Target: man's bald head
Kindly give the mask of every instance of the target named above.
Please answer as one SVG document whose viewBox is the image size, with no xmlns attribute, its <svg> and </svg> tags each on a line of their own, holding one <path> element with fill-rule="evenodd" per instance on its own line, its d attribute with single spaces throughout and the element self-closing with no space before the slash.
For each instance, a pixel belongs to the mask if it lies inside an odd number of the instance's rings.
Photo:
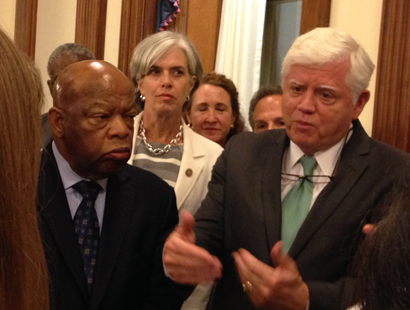
<svg viewBox="0 0 410 310">
<path fill-rule="evenodd" d="M 53 89 L 54 106 L 49 113 L 49 118 L 53 133 L 53 138 L 60 153 L 68 162 L 73 170 L 82 177 L 93 179 L 100 179 L 118 171 L 126 162 L 130 156 L 135 112 L 134 99 L 134 88 L 129 79 L 113 65 L 103 61 L 83 61 L 69 65 L 59 74 Z"/>
<path fill-rule="evenodd" d="M 70 104 L 85 96 L 95 95 L 98 91 L 102 96 L 113 88 L 120 84 L 124 86 L 131 85 L 130 92 L 131 92 L 132 85 L 128 78 L 123 73 L 110 63 L 104 61 L 88 60 L 83 61 L 71 64 L 62 70 L 56 80 L 53 88 L 54 106 L 58 106 L 64 103 Z M 126 92 L 126 87 L 124 89 Z"/>
</svg>

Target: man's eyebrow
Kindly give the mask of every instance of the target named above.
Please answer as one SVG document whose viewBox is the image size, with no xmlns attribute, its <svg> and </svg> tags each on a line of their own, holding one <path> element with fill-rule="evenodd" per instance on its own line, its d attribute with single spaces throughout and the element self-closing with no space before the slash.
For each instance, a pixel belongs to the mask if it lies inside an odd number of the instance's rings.
<svg viewBox="0 0 410 310">
<path fill-rule="evenodd" d="M 293 83 L 301 85 L 303 85 L 303 83 L 295 79 L 291 79 L 290 81 L 289 79 L 289 83 Z"/>
<path fill-rule="evenodd" d="M 336 91 L 336 88 L 333 87 L 328 85 L 321 85 L 317 88 L 322 89 L 326 89 L 334 91 Z"/>
</svg>

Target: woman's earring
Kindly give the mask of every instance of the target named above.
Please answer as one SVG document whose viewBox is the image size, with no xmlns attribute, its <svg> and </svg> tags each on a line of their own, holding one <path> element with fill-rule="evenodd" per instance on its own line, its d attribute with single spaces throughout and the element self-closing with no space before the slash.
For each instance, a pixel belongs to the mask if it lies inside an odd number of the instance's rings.
<svg viewBox="0 0 410 310">
<path fill-rule="evenodd" d="M 144 97 L 141 93 L 140 98 L 140 100 L 143 102 L 145 102 L 145 95 Z"/>
<path fill-rule="evenodd" d="M 234 128 L 234 124 L 232 123 L 230 126 L 230 128 L 234 129 L 232 128 Z"/>
<path fill-rule="evenodd" d="M 190 128 L 192 128 L 192 124 L 190 123 L 189 122 L 187 126 Z"/>
<path fill-rule="evenodd" d="M 186 99 L 186 102 L 190 101 L 190 96 L 188 95 Z"/>
</svg>

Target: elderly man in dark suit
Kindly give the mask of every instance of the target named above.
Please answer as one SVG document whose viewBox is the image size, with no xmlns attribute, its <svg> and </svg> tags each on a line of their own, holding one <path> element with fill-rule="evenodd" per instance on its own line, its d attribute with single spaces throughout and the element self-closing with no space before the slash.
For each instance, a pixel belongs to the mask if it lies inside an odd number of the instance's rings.
<svg viewBox="0 0 410 310">
<path fill-rule="evenodd" d="M 164 240 L 178 222 L 178 216 L 174 192 L 165 182 L 148 172 L 126 164 L 131 151 L 135 111 L 133 86 L 126 76 L 112 65 L 102 61 L 82 61 L 68 66 L 59 74 L 53 89 L 54 106 L 48 113 L 54 141 L 44 150 L 38 190 L 38 210 L 41 234 L 51 278 L 51 308 L 56 310 L 121 309 L 179 309 L 183 300 L 175 294 L 172 281 L 165 277 L 162 262 L 162 251 Z"/>
<path fill-rule="evenodd" d="M 374 67 L 368 55 L 354 39 L 342 31 L 328 28 L 318 28 L 296 39 L 285 58 L 282 71 L 283 99 L 282 104 L 286 130 L 267 131 L 257 135 L 244 134 L 232 139 L 215 165 L 207 196 L 195 216 L 196 226 L 193 232 L 194 221 L 189 215 L 184 215 L 184 224 L 176 229 L 166 243 L 164 254 L 165 267 L 174 281 L 193 284 L 203 281 L 212 281 L 220 277 L 208 309 L 341 309 L 344 288 L 348 278 L 349 263 L 354 255 L 368 214 L 378 205 L 388 200 L 392 190 L 408 173 L 409 156 L 405 153 L 369 138 L 357 119 L 369 98 L 368 83 Z M 198 247 L 193 244 L 195 236 Z"/>
</svg>

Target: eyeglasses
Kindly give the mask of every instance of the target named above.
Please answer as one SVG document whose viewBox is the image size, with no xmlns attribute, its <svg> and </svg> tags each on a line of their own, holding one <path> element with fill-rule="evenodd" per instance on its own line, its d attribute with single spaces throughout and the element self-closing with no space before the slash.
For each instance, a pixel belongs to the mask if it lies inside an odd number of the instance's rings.
<svg viewBox="0 0 410 310">
<path fill-rule="evenodd" d="M 306 175 L 308 176 L 301 175 L 289 174 L 285 173 L 281 173 L 282 180 L 285 182 L 294 183 L 292 182 L 297 182 L 301 180 L 306 180 L 314 184 L 323 184 L 328 183 L 333 180 L 334 176 L 322 175 Z"/>
<path fill-rule="evenodd" d="M 290 174 L 282 172 L 281 174 L 282 182 L 285 183 L 292 183 L 297 182 L 301 180 L 306 180 L 314 184 L 323 184 L 330 183 L 334 178 L 340 162 L 341 157 L 341 153 L 340 153 L 337 161 L 332 173 L 332 176 L 324 175 L 300 175 Z M 354 128 L 350 128 L 346 135 L 344 139 L 343 145 L 343 149 L 346 144 L 348 139 L 349 134 L 353 129 Z"/>
</svg>

